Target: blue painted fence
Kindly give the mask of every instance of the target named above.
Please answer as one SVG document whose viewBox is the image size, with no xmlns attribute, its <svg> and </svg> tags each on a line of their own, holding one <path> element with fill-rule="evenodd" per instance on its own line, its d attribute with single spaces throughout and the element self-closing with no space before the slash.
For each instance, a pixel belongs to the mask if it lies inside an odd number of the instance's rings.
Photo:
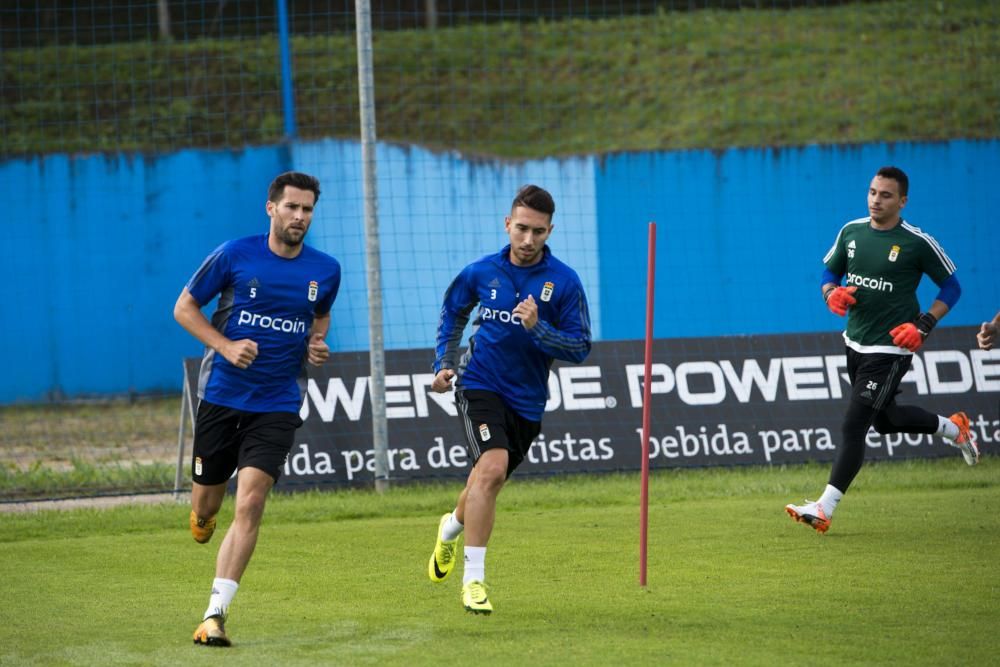
<svg viewBox="0 0 1000 667">
<path fill-rule="evenodd" d="M 905 217 L 938 238 L 958 266 L 964 294 L 947 324 L 975 325 L 1000 309 L 1000 283 L 995 266 L 1000 252 L 1000 191 L 985 180 L 1000 169 L 1000 141 L 942 143 L 643 153 L 510 163 L 474 161 L 421 149 L 382 145 L 378 149 L 379 201 L 387 348 L 426 348 L 432 346 L 440 297 L 453 275 L 466 263 L 505 244 L 502 221 L 517 186 L 531 181 L 551 189 L 558 206 L 550 246 L 578 270 L 589 292 L 596 337 L 607 340 L 643 337 L 647 222 L 658 222 L 656 336 L 662 338 L 835 330 L 842 323 L 824 310 L 818 296 L 819 263 L 844 221 L 865 215 L 865 193 L 872 173 L 883 164 L 898 164 L 911 175 L 911 191 Z M 316 174 L 324 186 L 309 242 L 341 259 L 344 269 L 342 293 L 335 307 L 330 346 L 341 352 L 368 348 L 359 145 L 352 142 L 326 140 L 231 151 L 185 151 L 169 155 L 49 156 L 0 162 L 0 180 L 17 199 L 5 218 L 0 273 L 3 309 L 0 342 L 7 358 L 0 386 L 0 403 L 180 388 L 182 357 L 199 354 L 199 346 L 172 320 L 172 306 L 183 284 L 209 251 L 226 239 L 266 231 L 266 187 L 275 174 L 292 168 Z M 921 300 L 928 304 L 936 289 L 924 284 Z"/>
</svg>

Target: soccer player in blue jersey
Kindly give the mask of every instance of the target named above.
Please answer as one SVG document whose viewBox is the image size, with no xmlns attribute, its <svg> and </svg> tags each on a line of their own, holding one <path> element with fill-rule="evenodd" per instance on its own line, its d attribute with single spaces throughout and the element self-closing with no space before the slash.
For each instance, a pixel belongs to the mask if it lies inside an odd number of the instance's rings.
<svg viewBox="0 0 1000 667">
<path fill-rule="evenodd" d="M 189 526 L 196 542 L 207 543 L 214 531 L 229 479 L 238 472 L 234 519 L 221 544 L 208 607 L 194 635 L 194 643 L 212 646 L 230 646 L 224 624 L 239 582 L 254 551 L 268 493 L 280 475 L 298 427 L 306 362 L 319 366 L 330 356 L 325 340 L 330 324 L 330 311 L 340 285 L 341 269 L 337 260 L 304 244 L 320 192 L 318 179 L 297 171 L 280 174 L 269 187 L 266 211 L 270 219 L 270 232 L 223 243 L 206 258 L 179 295 L 174 310 L 175 319 L 205 346 L 198 385 L 199 404 L 196 421 L 192 463 L 192 507 Z M 218 295 L 219 303 L 210 323 L 201 309 Z"/>
<path fill-rule="evenodd" d="M 933 434 L 942 437 L 960 451 L 968 465 L 975 465 L 979 458 L 979 449 L 970 431 L 970 420 L 963 411 L 945 418 L 918 407 L 897 404 L 895 396 L 916 352 L 941 318 L 945 316 L 958 300 L 962 290 L 955 274 L 956 268 L 937 240 L 900 217 L 908 196 L 908 177 L 898 167 L 882 167 L 871 180 L 868 195 L 869 216 L 845 223 L 824 260 L 826 267 L 821 280 L 821 293 L 831 313 L 848 318 L 844 336 L 851 389 L 850 401 L 842 425 L 842 437 L 829 479 L 819 500 L 801 505 L 788 504 L 784 510 L 794 519 L 824 534 L 829 528 L 833 512 L 862 466 L 866 445 L 865 440 L 870 427 L 883 434 L 898 433 Z M 923 274 L 929 276 L 941 289 L 927 312 L 921 312 L 916 292 Z M 845 275 L 847 286 L 840 285 Z"/>
<path fill-rule="evenodd" d="M 431 582 L 441 582 L 449 576 L 455 565 L 459 535 L 465 536 L 462 600 L 467 612 L 486 614 L 493 612 L 485 587 L 485 556 L 495 517 L 497 497 L 509 476 L 520 465 L 541 429 L 541 419 L 548 396 L 547 387 L 549 370 L 554 358 L 577 363 L 584 360 L 592 347 L 587 299 L 576 271 L 554 257 L 546 244 L 553 228 L 554 201 L 549 193 L 536 185 L 520 188 L 504 225 L 511 244 L 466 266 L 446 290 L 438 328 L 432 390 L 443 393 L 449 390 L 454 377 L 457 404 L 473 466 L 454 510 L 440 517 L 436 544 L 427 568 Z M 468 348 L 459 360 L 458 348 L 465 325 L 478 304 L 478 310 Z"/>
</svg>

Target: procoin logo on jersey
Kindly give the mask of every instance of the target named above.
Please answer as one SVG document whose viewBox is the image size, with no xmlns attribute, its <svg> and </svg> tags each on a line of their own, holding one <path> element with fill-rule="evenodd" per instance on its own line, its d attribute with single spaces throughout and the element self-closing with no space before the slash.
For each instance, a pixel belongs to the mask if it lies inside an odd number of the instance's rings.
<svg viewBox="0 0 1000 667">
<path fill-rule="evenodd" d="M 893 245 L 888 256 L 888 260 L 891 262 L 895 262 L 898 257 L 901 248 L 897 245 Z"/>
<path fill-rule="evenodd" d="M 306 325 L 304 321 L 300 319 L 289 319 L 264 315 L 264 316 L 244 310 L 241 310 L 238 317 L 238 324 L 264 328 L 287 333 L 298 334 L 305 333 L 306 329 Z"/>
<path fill-rule="evenodd" d="M 308 299 L 310 302 L 314 302 L 317 300 L 318 292 L 318 281 L 310 281 L 308 291 Z"/>
<path fill-rule="evenodd" d="M 481 317 L 483 321 L 490 320 L 498 320 L 504 323 L 517 325 L 521 325 L 522 322 L 519 316 L 513 314 L 513 311 L 507 311 L 490 308 L 482 306 L 480 310 Z"/>
<path fill-rule="evenodd" d="M 552 296 L 554 288 L 554 282 L 548 281 L 544 283 L 540 296 L 541 300 L 545 302 L 549 302 Z"/>
<path fill-rule="evenodd" d="M 885 280 L 882 277 L 874 278 L 848 272 L 846 282 L 848 286 L 854 285 L 879 291 L 892 293 L 894 288 L 893 283 Z"/>
</svg>

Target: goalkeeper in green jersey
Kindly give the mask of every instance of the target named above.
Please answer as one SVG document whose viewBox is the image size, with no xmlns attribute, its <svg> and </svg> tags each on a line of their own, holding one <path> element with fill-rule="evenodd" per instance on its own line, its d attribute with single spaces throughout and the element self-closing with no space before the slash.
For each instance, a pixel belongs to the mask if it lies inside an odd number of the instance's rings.
<svg viewBox="0 0 1000 667">
<path fill-rule="evenodd" d="M 833 512 L 864 462 L 866 434 L 872 425 L 880 433 L 914 433 L 939 435 L 960 450 L 969 466 L 978 463 L 979 451 L 971 433 L 969 418 L 962 411 L 945 418 L 917 407 L 898 405 L 895 400 L 900 382 L 910 367 L 913 353 L 918 350 L 939 320 L 955 305 L 961 293 L 953 263 L 935 239 L 900 217 L 907 200 L 908 178 L 898 167 L 882 167 L 872 179 L 867 197 L 869 216 L 844 224 L 825 258 L 821 290 L 826 306 L 837 315 L 848 317 L 844 335 L 851 392 L 849 406 L 842 424 L 842 438 L 827 486 L 818 501 L 786 506 L 786 512 L 795 520 L 809 525 L 821 533 L 828 530 Z M 941 289 L 928 311 L 922 313 L 916 294 L 917 286 L 926 273 Z"/>
</svg>

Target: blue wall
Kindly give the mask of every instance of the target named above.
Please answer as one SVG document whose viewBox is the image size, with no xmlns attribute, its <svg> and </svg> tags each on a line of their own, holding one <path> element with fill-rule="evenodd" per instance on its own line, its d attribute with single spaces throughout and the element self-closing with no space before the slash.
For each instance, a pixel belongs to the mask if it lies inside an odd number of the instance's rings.
<svg viewBox="0 0 1000 667">
<path fill-rule="evenodd" d="M 843 223 L 866 215 L 868 183 L 878 167 L 891 163 L 904 168 L 910 179 L 909 199 L 903 217 L 938 239 L 957 266 L 964 295 L 946 321 L 948 325 L 977 324 L 1000 310 L 1000 279 L 996 270 L 1000 249 L 1000 190 L 992 182 L 1000 162 L 1000 141 L 868 145 L 841 147 L 817 146 L 779 150 L 694 151 L 614 155 L 604 159 L 596 174 L 601 259 L 600 288 L 602 303 L 615 303 L 614 314 L 604 308 L 604 339 L 642 338 L 645 313 L 643 290 L 637 288 L 622 290 L 618 278 L 623 266 L 644 265 L 648 220 L 657 221 L 656 337 L 694 337 L 727 334 L 823 331 L 842 327 L 843 320 L 829 313 L 818 298 L 822 260 Z M 920 288 L 921 303 L 928 307 L 938 290 L 926 277 Z"/>
<path fill-rule="evenodd" d="M 198 350 L 172 320 L 172 306 L 187 279 L 207 252 L 231 236 L 246 235 L 253 226 L 259 228 L 270 177 L 288 168 L 287 151 L 265 148 L 234 152 L 188 151 L 152 159 L 136 156 L 49 157 L 0 163 L 0 180 L 16 202 L 4 218 L 4 240 L 0 254 L 0 302 L 3 306 L 0 346 L 5 355 L 0 402 L 171 388 L 179 388 L 181 357 Z"/>
<path fill-rule="evenodd" d="M 844 221 L 865 215 L 865 194 L 872 172 L 885 163 L 899 164 L 911 175 L 911 191 L 905 217 L 939 239 L 958 266 L 965 294 L 946 324 L 976 324 L 1000 309 L 1000 287 L 995 268 L 1000 249 L 1000 192 L 985 181 L 1000 168 L 1000 141 L 786 149 L 641 153 L 505 164 L 388 145 L 378 147 L 379 203 L 387 348 L 423 348 L 432 345 L 441 294 L 461 265 L 506 243 L 502 221 L 516 187 L 530 181 L 551 189 L 558 205 L 551 247 L 579 271 L 590 296 L 596 336 L 605 340 L 643 337 L 647 221 L 658 222 L 656 336 L 667 337 L 832 330 L 842 323 L 824 310 L 817 294 L 820 261 Z M 234 151 L 188 151 L 162 156 L 57 156 L 0 162 L 0 180 L 19 198 L 5 217 L 0 276 L 3 309 L 0 342 L 7 353 L 0 403 L 134 391 L 175 390 L 180 386 L 180 358 L 200 353 L 199 347 L 172 319 L 172 305 L 182 286 L 207 253 L 225 239 L 265 232 L 266 187 L 275 174 L 293 168 L 317 174 L 324 186 L 309 242 L 339 257 L 344 267 L 343 288 L 335 309 L 330 344 L 336 350 L 366 349 L 368 342 L 359 146 L 354 142 L 318 141 Z M 921 299 L 928 304 L 936 290 L 925 284 Z"/>
</svg>

